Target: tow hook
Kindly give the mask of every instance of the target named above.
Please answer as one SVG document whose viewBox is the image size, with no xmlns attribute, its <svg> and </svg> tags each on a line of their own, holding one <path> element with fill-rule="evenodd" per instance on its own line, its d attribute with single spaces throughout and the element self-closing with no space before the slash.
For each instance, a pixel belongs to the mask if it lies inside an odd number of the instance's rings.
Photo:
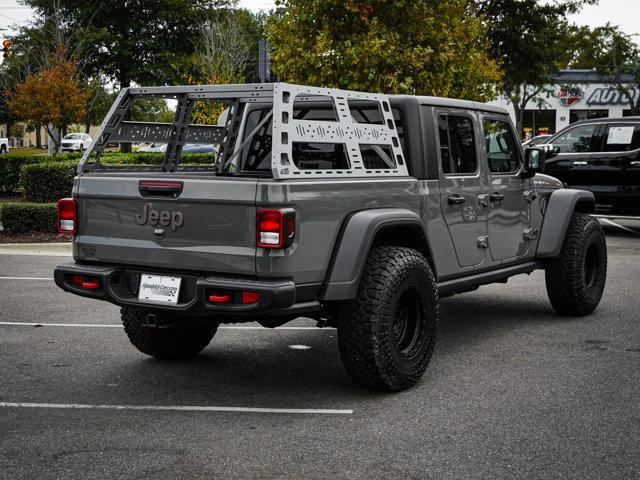
<svg viewBox="0 0 640 480">
<path fill-rule="evenodd" d="M 146 318 L 146 322 L 145 326 L 150 327 L 156 327 L 158 326 L 158 322 L 157 317 L 155 314 L 147 314 Z"/>
<path fill-rule="evenodd" d="M 166 317 L 163 315 L 159 315 L 150 313 L 146 315 L 144 326 L 149 328 L 164 329 L 171 328 L 175 326 L 175 320 L 171 317 Z"/>
</svg>

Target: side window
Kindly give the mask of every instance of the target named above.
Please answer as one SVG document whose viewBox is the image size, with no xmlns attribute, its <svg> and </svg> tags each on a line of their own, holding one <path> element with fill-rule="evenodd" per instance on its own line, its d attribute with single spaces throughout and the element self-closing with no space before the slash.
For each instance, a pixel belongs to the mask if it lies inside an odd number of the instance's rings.
<svg viewBox="0 0 640 480">
<path fill-rule="evenodd" d="M 443 173 L 446 175 L 465 174 L 474 174 L 477 170 L 477 159 L 473 131 L 473 124 L 471 118 L 462 116 L 442 115 L 438 119 L 438 126 L 440 142 L 440 153 Z"/>
<path fill-rule="evenodd" d="M 604 137 L 604 143 L 602 149 L 605 152 L 619 152 L 630 151 L 640 149 L 640 125 L 608 125 Z"/>
<path fill-rule="evenodd" d="M 552 142 L 554 149 L 557 153 L 576 153 L 589 152 L 591 148 L 592 139 L 597 125 L 590 124 L 592 125 L 584 125 L 573 128 L 555 138 Z"/>
<path fill-rule="evenodd" d="M 485 119 L 483 123 L 485 151 L 488 163 L 489 169 L 491 173 L 514 173 L 518 171 L 520 167 L 520 158 L 519 149 L 511 129 L 509 123 L 501 120 Z"/>
</svg>

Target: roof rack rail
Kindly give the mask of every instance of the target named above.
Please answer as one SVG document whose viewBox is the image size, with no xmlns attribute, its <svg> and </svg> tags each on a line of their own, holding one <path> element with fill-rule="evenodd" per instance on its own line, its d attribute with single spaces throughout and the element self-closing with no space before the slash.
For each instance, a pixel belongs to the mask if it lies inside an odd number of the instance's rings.
<svg viewBox="0 0 640 480">
<path fill-rule="evenodd" d="M 242 139 L 242 122 L 246 104 L 259 104 L 271 107 L 272 123 L 271 167 L 274 179 L 313 177 L 366 177 L 383 173 L 389 176 L 407 176 L 408 172 L 405 158 L 387 95 L 303 86 L 284 83 L 265 84 L 215 85 L 162 87 L 133 87 L 124 89 L 120 92 L 102 124 L 94 140 L 78 165 L 78 174 L 104 169 L 99 160 L 108 144 L 116 142 L 159 142 L 168 144 L 161 170 L 165 172 L 175 172 L 180 164 L 182 149 L 186 143 L 221 145 L 215 166 L 219 171 L 223 165 L 236 169 L 240 156 L 234 152 L 244 148 L 249 137 Z M 322 169 L 306 170 L 297 166 L 293 157 L 293 145 L 301 142 L 319 144 L 343 144 L 349 161 L 348 167 L 343 169 Z M 133 102 L 139 98 L 162 98 L 178 101 L 173 123 L 136 122 L 125 120 Z M 225 126 L 189 124 L 194 103 L 200 100 L 210 100 L 230 105 Z M 294 110 L 304 104 L 311 105 L 319 101 L 331 103 L 338 117 L 333 121 L 295 119 Z M 349 104 L 355 102 L 368 102 L 378 110 L 382 121 L 368 123 L 367 119 L 357 122 L 351 114 Z M 363 146 L 370 146 L 380 155 L 387 168 L 366 168 L 360 151 Z"/>
</svg>

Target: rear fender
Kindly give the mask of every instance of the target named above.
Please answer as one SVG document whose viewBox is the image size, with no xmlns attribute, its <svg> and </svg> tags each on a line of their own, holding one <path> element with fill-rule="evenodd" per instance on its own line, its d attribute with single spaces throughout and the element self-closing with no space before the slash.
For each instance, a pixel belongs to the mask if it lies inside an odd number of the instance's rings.
<svg viewBox="0 0 640 480">
<path fill-rule="evenodd" d="M 353 214 L 346 219 L 344 228 L 336 243 L 332 259 L 321 295 L 322 301 L 343 300 L 355 298 L 363 269 L 370 249 L 376 236 L 380 231 L 389 227 L 408 226 L 421 229 L 425 243 L 427 238 L 422 220 L 418 214 L 409 210 L 403 209 L 388 208 L 367 210 Z"/>
<path fill-rule="evenodd" d="M 571 217 L 574 212 L 595 213 L 596 209 L 594 196 L 592 192 L 573 189 L 559 189 L 552 192 L 547 203 L 544 215 L 537 251 L 536 257 L 541 258 L 553 258 L 559 255 Z"/>
</svg>

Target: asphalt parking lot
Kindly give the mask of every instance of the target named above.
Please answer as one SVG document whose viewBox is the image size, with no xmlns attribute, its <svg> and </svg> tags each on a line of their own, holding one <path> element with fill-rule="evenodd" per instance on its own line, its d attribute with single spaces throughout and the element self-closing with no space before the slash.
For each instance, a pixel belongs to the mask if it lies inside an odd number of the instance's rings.
<svg viewBox="0 0 640 480">
<path fill-rule="evenodd" d="M 518 478 L 635 479 L 640 477 L 640 235 L 609 230 L 609 281 L 601 305 L 593 316 L 579 319 L 556 317 L 547 300 L 543 272 L 513 278 L 507 283 L 482 287 L 478 291 L 442 300 L 440 333 L 431 366 L 418 386 L 398 394 L 373 393 L 353 386 L 340 364 L 334 329 L 315 329 L 312 320 L 299 319 L 282 329 L 270 330 L 250 325 L 221 329 L 199 359 L 170 364 L 145 357 L 130 345 L 119 324 L 118 308 L 61 292 L 51 280 L 52 268 L 66 258 L 44 256 L 0 255 L 0 405 L 0 479 L 301 478 L 392 478 L 405 479 Z"/>
</svg>

